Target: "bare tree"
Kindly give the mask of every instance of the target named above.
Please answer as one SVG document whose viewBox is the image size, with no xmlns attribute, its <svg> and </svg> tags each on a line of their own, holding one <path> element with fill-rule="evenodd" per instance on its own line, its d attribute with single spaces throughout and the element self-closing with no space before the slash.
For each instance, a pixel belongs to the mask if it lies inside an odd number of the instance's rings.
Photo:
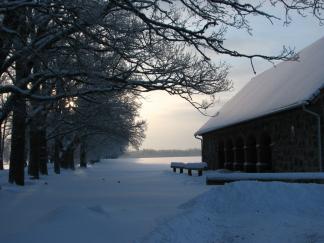
<svg viewBox="0 0 324 243">
<path fill-rule="evenodd" d="M 85 1 L 80 0 L 66 1 L 52 1 L 48 0 L 38 1 L 19 0 L 21 1 L 1 1 L 0 13 L 3 17 L 1 32 L 6 36 L 3 46 L 10 45 L 13 39 L 20 35 L 15 25 L 9 24 L 12 13 L 20 9 L 28 9 L 29 21 L 26 26 L 28 31 L 41 24 L 45 27 L 42 35 L 34 35 L 20 48 L 7 48 L 1 63 L 0 74 L 5 73 L 22 55 L 26 61 L 37 59 L 44 60 L 48 69 L 33 73 L 17 84 L 1 86 L 0 92 L 18 93 L 29 98 L 48 99 L 60 98 L 64 96 L 75 96 L 92 92 L 102 92 L 106 90 L 125 88 L 143 91 L 156 90 L 165 90 L 171 93 L 178 94 L 191 101 L 192 94 L 199 93 L 211 95 L 216 92 L 226 89 L 229 83 L 226 79 L 227 71 L 225 66 L 212 64 L 205 51 L 209 49 L 221 54 L 249 58 L 252 62 L 254 58 L 263 58 L 267 60 L 289 59 L 294 58 L 293 51 L 285 48 L 279 55 L 271 56 L 243 53 L 225 47 L 225 34 L 227 29 L 232 28 L 252 31 L 248 21 L 249 16 L 262 16 L 271 22 L 278 19 L 269 11 L 262 10 L 262 3 L 249 1 L 245 3 L 232 0 L 206 0 L 194 1 L 190 0 L 168 1 L 157 0 L 141 1 L 137 0 Z M 81 70 L 77 65 L 60 70 L 47 64 L 53 53 L 63 55 L 80 48 L 86 52 L 81 56 L 74 55 L 75 60 L 84 58 L 87 53 L 104 53 L 108 56 L 114 57 L 127 64 L 127 69 L 120 70 L 116 67 L 108 66 L 113 72 L 99 72 L 95 70 Z M 103 87 L 83 86 L 73 92 L 58 93 L 50 96 L 37 95 L 32 92 L 43 82 L 47 80 L 68 78 L 78 83 L 78 78 L 96 76 L 107 83 Z M 322 22 L 321 13 L 323 6 L 323 1 L 275 0 L 269 0 L 270 5 L 284 8 L 286 13 L 284 22 L 288 22 L 292 11 L 302 14 L 309 12 Z M 201 56 L 190 55 L 183 46 L 194 48 Z M 164 54 L 171 50 L 172 54 L 167 56 L 170 60 L 160 54 L 160 49 L 165 49 Z M 12 106 L 9 104 L 3 107 L 3 117 Z M 87 39 L 86 44 L 79 39 Z M 74 64 L 79 64 L 83 62 L 78 60 Z M 30 84 L 27 88 L 26 83 Z"/>
<path fill-rule="evenodd" d="M 48 116 L 54 118 L 49 122 L 54 125 L 49 128 L 48 139 L 55 139 L 59 138 L 60 148 L 59 156 L 60 164 L 65 168 L 74 168 L 74 160 L 73 156 L 77 148 L 79 148 L 80 154 L 80 167 L 86 167 L 88 159 L 98 159 L 103 156 L 107 156 L 107 153 L 102 155 L 102 150 L 106 150 L 110 154 L 120 155 L 130 145 L 136 148 L 139 147 L 144 137 L 145 122 L 139 119 L 138 109 L 140 105 L 137 99 L 136 95 L 126 92 L 122 92 L 118 91 L 110 94 L 109 96 L 100 94 L 93 95 L 72 100 L 67 100 L 66 105 L 66 112 L 62 113 L 57 121 L 58 116 Z M 118 151 L 110 151 L 108 150 L 118 148 Z"/>
</svg>

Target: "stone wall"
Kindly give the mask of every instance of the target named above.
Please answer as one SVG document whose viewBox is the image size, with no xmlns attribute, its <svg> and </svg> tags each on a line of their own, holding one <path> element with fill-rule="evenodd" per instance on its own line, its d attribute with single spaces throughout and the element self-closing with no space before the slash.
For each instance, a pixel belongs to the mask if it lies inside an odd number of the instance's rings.
<svg viewBox="0 0 324 243">
<path fill-rule="evenodd" d="M 235 170 L 258 171 L 319 171 L 318 143 L 317 134 L 318 129 L 316 117 L 306 112 L 301 107 L 291 110 L 285 111 L 228 127 L 211 132 L 203 135 L 202 154 L 203 161 L 207 162 L 210 169 L 226 168 Z M 314 103 L 306 108 L 322 114 L 322 128 L 323 126 L 323 98 L 318 98 Z M 323 137 L 323 129 L 322 130 L 322 139 Z"/>
</svg>

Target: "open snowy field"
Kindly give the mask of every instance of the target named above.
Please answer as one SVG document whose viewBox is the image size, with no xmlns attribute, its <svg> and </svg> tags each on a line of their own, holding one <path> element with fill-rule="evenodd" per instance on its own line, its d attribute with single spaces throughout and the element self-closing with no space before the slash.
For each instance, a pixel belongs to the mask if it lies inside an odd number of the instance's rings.
<svg viewBox="0 0 324 243">
<path fill-rule="evenodd" d="M 126 243 L 139 242 L 217 242 L 224 243 L 235 242 L 258 243 L 269 242 L 278 243 L 282 242 L 307 243 L 324 242 L 324 185 L 304 184 L 245 182 L 230 183 L 223 186 L 205 186 L 205 175 L 201 177 L 173 173 L 166 162 L 184 160 L 167 158 L 133 160 L 129 159 L 105 160 L 87 169 L 78 169 L 74 171 L 65 171 L 60 175 L 50 175 L 38 181 L 28 181 L 26 187 L 19 187 L 7 184 L 7 172 L 0 172 L 0 228 L 1 242 L 8 243 L 35 243 L 96 242 Z M 187 158 L 187 161 L 196 161 L 200 158 Z"/>
</svg>

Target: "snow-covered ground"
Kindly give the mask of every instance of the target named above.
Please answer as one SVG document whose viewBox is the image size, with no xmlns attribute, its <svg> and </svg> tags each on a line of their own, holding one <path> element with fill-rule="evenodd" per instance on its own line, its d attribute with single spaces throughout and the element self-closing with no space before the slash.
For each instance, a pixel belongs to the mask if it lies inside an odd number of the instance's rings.
<svg viewBox="0 0 324 243">
<path fill-rule="evenodd" d="M 158 223 L 183 211 L 177 207 L 207 190 L 202 177 L 191 177 L 172 173 L 168 164 L 149 164 L 149 159 L 136 160 L 140 163 L 134 163 L 134 160 L 105 160 L 87 169 L 78 169 L 74 172 L 64 170 L 61 175 L 51 175 L 43 178 L 39 181 L 28 181 L 25 187 L 12 186 L 7 184 L 7 175 L 1 174 L 0 179 L 1 188 L 0 193 L 0 243 L 18 242 L 49 243 L 73 243 L 108 242 L 115 243 L 124 242 L 130 243 L 140 239 L 153 230 Z M 171 161 L 167 157 L 160 162 Z M 159 159 L 151 159 L 159 163 Z"/>
<path fill-rule="evenodd" d="M 208 173 L 208 179 L 213 180 L 278 180 L 276 181 L 285 180 L 315 180 L 324 181 L 324 173 L 322 172 L 294 172 L 262 173 L 255 173 L 235 172 L 231 173 L 231 172 L 224 170 L 224 172 L 222 173 L 217 173 L 217 171 L 210 173 Z M 221 171 L 223 170 L 218 170 Z"/>
<path fill-rule="evenodd" d="M 324 186 L 292 184 L 276 182 L 267 183 L 253 182 L 236 182 L 221 186 L 213 186 L 211 190 L 181 206 L 185 211 L 168 222 L 158 227 L 153 234 L 148 237 L 146 242 L 170 242 L 183 243 L 187 242 L 230 243 L 234 242 L 255 243 L 307 243 L 324 242 Z"/>
<path fill-rule="evenodd" d="M 169 158 L 155 159 L 134 160 L 129 159 L 113 160 L 105 160 L 87 169 L 78 169 L 74 172 L 65 171 L 60 175 L 50 175 L 38 181 L 27 181 L 25 188 L 6 184 L 7 172 L 0 172 L 0 242 L 8 243 L 29 242 L 37 243 L 94 242 L 128 243 L 137 242 L 207 242 L 223 243 L 236 242 L 256 243 L 273 242 L 315 243 L 324 242 L 324 185 L 306 184 L 294 184 L 274 182 L 269 183 L 255 182 L 237 182 L 219 186 L 205 186 L 205 175 L 201 177 L 173 173 L 166 162 L 177 161 Z M 197 161 L 196 157 L 191 161 Z"/>
</svg>

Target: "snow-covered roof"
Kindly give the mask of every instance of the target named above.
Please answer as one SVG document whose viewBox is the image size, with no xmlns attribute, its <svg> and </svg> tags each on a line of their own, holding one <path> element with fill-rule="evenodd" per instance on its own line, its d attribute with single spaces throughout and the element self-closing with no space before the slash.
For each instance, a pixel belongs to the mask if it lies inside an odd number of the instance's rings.
<svg viewBox="0 0 324 243">
<path fill-rule="evenodd" d="M 283 110 L 289 109 L 305 103 L 313 98 L 324 85 L 324 37 L 302 50 L 299 54 L 299 61 L 288 61 L 282 62 L 272 68 L 267 70 L 251 79 L 249 83 L 231 99 L 224 105 L 216 115 L 208 120 L 194 135 L 200 135 L 218 129 L 252 119 Z"/>
</svg>

